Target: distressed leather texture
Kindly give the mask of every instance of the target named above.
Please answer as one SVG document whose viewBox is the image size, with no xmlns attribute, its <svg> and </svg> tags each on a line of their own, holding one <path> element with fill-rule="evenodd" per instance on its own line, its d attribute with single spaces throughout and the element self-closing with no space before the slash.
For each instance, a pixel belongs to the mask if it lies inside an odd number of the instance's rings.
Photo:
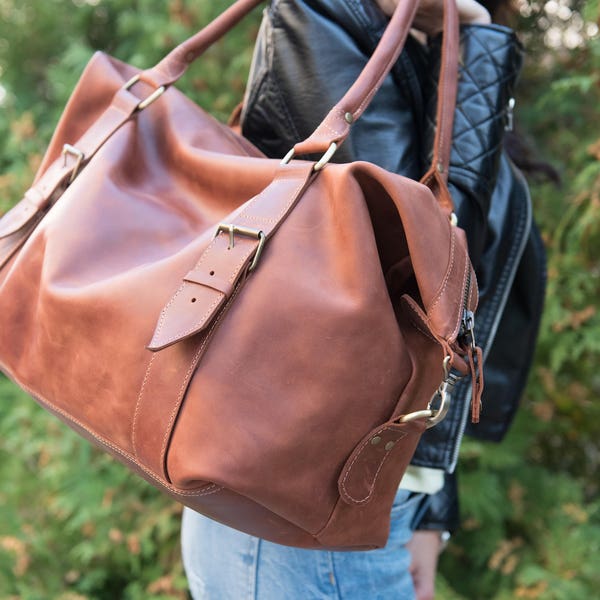
<svg viewBox="0 0 600 600">
<path fill-rule="evenodd" d="M 459 222 L 467 232 L 471 258 L 477 268 L 481 298 L 476 321 L 476 333 L 489 357 L 495 345 L 502 354 L 515 345 L 514 328 L 507 323 L 513 318 L 525 327 L 508 371 L 501 361 L 483 398 L 490 398 L 481 414 L 481 423 L 473 427 L 482 437 L 501 438 L 508 426 L 529 367 L 543 302 L 545 260 L 536 229 L 531 227 L 531 203 L 525 181 L 501 148 L 509 103 L 522 62 L 522 48 L 513 32 L 502 26 L 461 26 L 461 64 L 450 161 L 449 182 Z M 347 78 L 351 79 L 367 59 L 388 21 L 372 2 L 331 0 L 276 0 L 265 15 L 258 40 L 241 121 L 243 133 L 268 154 L 277 155 L 285 151 L 297 136 L 302 137 L 323 115 L 316 98 L 339 96 Z M 437 96 L 435 77 L 439 70 L 439 38 L 427 49 L 409 38 L 407 46 L 359 123 L 333 160 L 367 160 L 412 177 L 420 177 L 430 163 Z M 442 454 L 433 452 L 429 466 L 450 466 L 452 450 Z M 463 385 L 463 391 L 454 395 L 461 407 L 468 395 L 468 385 Z M 510 312 L 504 308 L 512 295 L 521 299 L 513 299 Z M 436 435 L 443 429 L 441 425 L 426 435 Z M 420 148 L 420 159 L 415 159 L 413 148 Z M 488 357 L 486 373 L 495 366 Z M 525 272 L 522 277 L 516 274 L 521 265 Z M 499 327 L 498 319 L 507 325 Z"/>
<path fill-rule="evenodd" d="M 450 224 L 444 176 L 429 180 L 431 187 L 365 162 L 330 164 L 315 172 L 315 161 L 269 159 L 245 138 L 215 120 L 171 85 L 192 61 L 259 2 L 239 0 L 229 10 L 153 68 L 141 72 L 102 53 L 96 54 L 83 74 L 65 110 L 32 187 L 0 223 L 0 364 L 3 371 L 64 422 L 182 503 L 228 525 L 275 542 L 309 548 L 370 549 L 386 544 L 391 507 L 399 481 L 425 428 L 424 419 L 403 422 L 405 414 L 425 409 L 444 376 L 441 364 L 446 356 L 457 374 L 469 373 L 463 311 L 476 309 L 478 293 L 464 232 Z M 405 3 L 373 57 L 332 111 L 328 124 L 355 105 L 357 118 L 399 53 L 416 4 Z M 455 5 L 447 1 L 447 34 L 443 51 L 449 66 L 440 93 L 451 106 L 455 103 L 458 32 Z M 435 151 L 441 161 L 449 159 L 448 120 Z M 308 147 L 344 140 L 344 129 L 325 140 L 322 126 Z"/>
<path fill-rule="evenodd" d="M 507 110 L 523 60 L 523 50 L 514 33 L 503 26 L 461 26 L 461 61 L 448 181 L 459 222 L 467 234 L 471 259 L 476 268 L 481 296 L 476 318 L 476 340 L 484 348 L 486 381 L 480 424 L 467 424 L 471 382 L 463 379 L 454 391 L 451 409 L 443 422 L 425 433 L 413 459 L 413 464 L 454 471 L 464 431 L 483 439 L 499 441 L 508 429 L 526 382 L 535 346 L 545 291 L 545 252 L 533 219 L 526 181 L 503 150 L 504 129 L 509 117 Z M 277 155 L 308 133 L 323 114 L 318 98 L 336 99 L 369 57 L 388 21 L 373 2 L 360 0 L 274 0 L 265 14 L 260 30 L 241 119 L 242 132 L 268 155 Z M 406 47 L 365 114 L 333 161 L 366 160 L 418 179 L 432 162 L 441 39 L 436 38 L 425 47 L 409 37 Z M 422 526 L 454 530 L 458 521 L 455 487 L 449 474 L 449 484 L 438 494 Z"/>
</svg>

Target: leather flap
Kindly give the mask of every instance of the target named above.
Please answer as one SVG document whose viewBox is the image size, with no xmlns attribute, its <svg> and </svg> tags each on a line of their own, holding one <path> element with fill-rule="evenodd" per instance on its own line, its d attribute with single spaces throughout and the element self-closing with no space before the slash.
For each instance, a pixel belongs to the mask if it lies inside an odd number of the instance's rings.
<svg viewBox="0 0 600 600">
<path fill-rule="evenodd" d="M 215 237 L 203 254 L 197 265 L 185 276 L 182 284 L 162 311 L 152 339 L 147 347 L 152 351 L 158 351 L 200 332 L 206 328 L 231 296 L 235 287 L 246 272 L 246 268 L 255 252 L 258 245 L 258 240 L 240 237 L 233 247 L 228 245 L 228 236 L 223 233 Z"/>
<path fill-rule="evenodd" d="M 425 429 L 425 423 L 416 421 L 402 424 L 393 421 L 389 421 L 383 425 L 370 431 L 361 441 L 347 460 L 338 480 L 339 493 L 346 503 L 354 505 L 363 505 L 369 502 L 373 497 L 378 477 L 386 461 L 392 456 L 405 450 L 404 444 L 398 443 L 409 436 L 420 435 Z M 406 455 L 405 460 L 407 464 L 412 454 L 413 445 L 411 443 L 411 450 Z M 399 469 L 399 473 L 405 471 Z"/>
</svg>

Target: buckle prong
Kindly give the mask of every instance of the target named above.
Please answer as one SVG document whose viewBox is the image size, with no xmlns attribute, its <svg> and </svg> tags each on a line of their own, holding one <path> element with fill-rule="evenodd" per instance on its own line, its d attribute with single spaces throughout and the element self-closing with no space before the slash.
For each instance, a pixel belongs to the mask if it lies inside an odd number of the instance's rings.
<svg viewBox="0 0 600 600">
<path fill-rule="evenodd" d="M 229 240 L 228 249 L 232 249 L 235 245 L 235 234 L 237 234 L 259 240 L 255 255 L 248 269 L 249 272 L 253 271 L 257 265 L 266 241 L 266 236 L 263 231 L 247 227 L 235 225 L 236 224 L 220 223 L 218 226 L 214 237 L 216 237 L 222 232 L 228 233 Z"/>
</svg>

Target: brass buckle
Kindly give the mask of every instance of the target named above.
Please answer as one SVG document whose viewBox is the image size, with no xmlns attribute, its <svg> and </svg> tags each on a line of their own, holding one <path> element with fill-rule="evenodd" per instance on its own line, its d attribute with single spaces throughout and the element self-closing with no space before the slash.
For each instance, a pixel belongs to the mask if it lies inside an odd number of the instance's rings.
<svg viewBox="0 0 600 600">
<path fill-rule="evenodd" d="M 69 180 L 69 184 L 73 182 L 77 175 L 79 171 L 82 162 L 84 158 L 84 153 L 77 148 L 69 144 L 64 144 L 63 148 L 62 153 L 64 160 L 63 166 L 66 166 L 66 160 L 67 155 L 75 156 L 76 162 L 74 168 L 72 172 Z"/>
<path fill-rule="evenodd" d="M 338 146 L 336 142 L 332 142 L 327 150 L 323 155 L 319 161 L 314 165 L 313 170 L 318 171 L 322 169 L 331 159 L 337 150 Z M 283 165 L 287 164 L 291 161 L 295 154 L 294 147 L 285 155 L 280 164 Z"/>
<path fill-rule="evenodd" d="M 152 103 L 163 94 L 166 90 L 166 86 L 160 86 L 145 99 L 140 101 L 137 106 L 136 109 L 141 111 L 148 107 Z M 136 83 L 140 80 L 141 76 L 137 74 L 124 84 L 123 89 L 128 90 Z"/>
<path fill-rule="evenodd" d="M 451 357 L 446 355 L 443 362 L 444 378 L 440 385 L 430 400 L 426 410 L 417 411 L 404 415 L 398 419 L 398 423 L 404 423 L 426 418 L 427 428 L 431 428 L 443 420 L 449 410 L 451 401 L 451 393 L 455 385 L 462 377 L 452 373 L 448 367 Z M 434 403 L 439 397 L 439 404 L 438 408 L 434 408 Z"/>
<path fill-rule="evenodd" d="M 238 234 L 260 240 L 252 262 L 249 267 L 249 272 L 253 271 L 257 265 L 263 249 L 266 240 L 266 236 L 262 230 L 258 230 L 233 224 L 220 223 L 215 234 L 215 238 L 222 232 L 227 232 L 229 235 L 229 242 L 228 249 L 234 248 L 235 242 L 235 234 Z"/>
</svg>

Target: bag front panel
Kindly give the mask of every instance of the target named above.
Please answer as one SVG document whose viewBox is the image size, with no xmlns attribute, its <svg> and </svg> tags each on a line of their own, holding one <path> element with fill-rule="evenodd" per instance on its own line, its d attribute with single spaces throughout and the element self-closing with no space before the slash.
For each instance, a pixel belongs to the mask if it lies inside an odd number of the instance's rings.
<svg viewBox="0 0 600 600">
<path fill-rule="evenodd" d="M 271 182 L 277 162 L 245 157 L 251 146 L 241 144 L 233 133 L 200 110 L 176 90 L 171 88 L 158 103 L 139 113 L 110 138 L 58 200 L 13 259 L 0 272 L 0 359 L 6 371 L 36 396 L 71 415 L 98 435 L 111 440 L 127 452 L 132 452 L 131 429 L 137 398 L 152 354 L 145 348 L 152 336 L 160 311 L 214 234 L 216 222 Z M 49 153 L 54 155 L 61 142 L 58 132 Z M 77 106 L 71 106 L 63 119 L 77 114 Z M 60 129 L 66 136 L 70 128 L 65 124 Z"/>
<path fill-rule="evenodd" d="M 337 480 L 346 461 L 360 440 L 371 430 L 388 421 L 392 415 L 425 408 L 442 377 L 440 345 L 434 339 L 425 337 L 424 365 L 436 364 L 435 373 L 417 377 L 416 392 L 399 399 L 408 382 L 415 379 L 414 366 L 418 363 L 404 337 L 391 304 L 368 211 L 359 184 L 347 168 L 325 170 L 310 187 L 266 247 L 257 270 L 250 275 L 208 343 L 179 414 L 168 451 L 167 468 L 171 481 L 178 487 L 192 489 L 201 481 L 213 481 L 248 497 L 305 530 L 316 534 L 325 526 L 339 497 Z M 395 474 L 398 481 L 408 457 L 403 456 Z M 383 192 L 380 202 L 395 205 Z M 417 438 L 409 442 L 409 456 Z"/>
</svg>

